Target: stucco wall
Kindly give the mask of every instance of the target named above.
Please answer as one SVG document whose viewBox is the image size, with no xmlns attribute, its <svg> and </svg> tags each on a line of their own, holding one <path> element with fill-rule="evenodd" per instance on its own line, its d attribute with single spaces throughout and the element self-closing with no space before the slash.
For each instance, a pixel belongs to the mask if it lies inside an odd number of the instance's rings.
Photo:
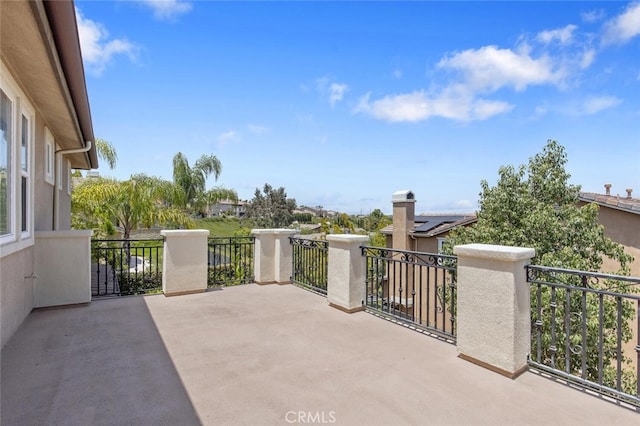
<svg viewBox="0 0 640 426">
<path fill-rule="evenodd" d="M 600 207 L 599 214 L 599 220 L 605 229 L 605 235 L 626 247 L 624 251 L 633 256 L 635 259 L 631 266 L 631 275 L 636 276 L 640 276 L 640 215 L 629 213 L 614 209 L 605 207 Z M 615 272 L 617 269 L 617 263 L 606 260 L 602 268 L 606 272 Z"/>
<path fill-rule="evenodd" d="M 34 271 L 34 250 L 33 246 L 0 259 L 0 303 L 0 346 L 4 346 L 13 334 L 31 311 L 33 307 L 33 279 L 24 277 L 30 277 Z"/>
<path fill-rule="evenodd" d="M 428 238 L 417 238 L 417 247 L 416 251 L 431 253 L 438 253 L 438 241 L 436 237 L 432 237 Z"/>
<path fill-rule="evenodd" d="M 35 161 L 34 168 L 34 195 L 35 209 L 34 213 L 35 231 L 44 231 L 53 230 L 53 190 L 54 186 L 46 181 L 45 172 L 45 163 L 46 159 L 45 144 L 45 125 L 41 116 L 37 113 L 36 120 L 35 138 L 34 161 Z"/>
</svg>

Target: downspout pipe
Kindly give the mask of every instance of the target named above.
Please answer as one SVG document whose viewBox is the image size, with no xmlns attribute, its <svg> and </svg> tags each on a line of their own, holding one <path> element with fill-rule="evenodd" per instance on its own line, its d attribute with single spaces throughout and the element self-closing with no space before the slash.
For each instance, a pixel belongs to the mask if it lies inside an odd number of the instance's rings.
<svg viewBox="0 0 640 426">
<path fill-rule="evenodd" d="M 88 152 L 92 146 L 92 141 L 86 141 L 86 145 L 82 148 L 78 148 L 55 151 L 55 164 L 54 166 L 56 170 L 55 175 L 53 209 L 53 231 L 59 231 L 59 204 L 61 180 L 62 164 L 61 157 L 65 155 L 71 154 Z"/>
</svg>

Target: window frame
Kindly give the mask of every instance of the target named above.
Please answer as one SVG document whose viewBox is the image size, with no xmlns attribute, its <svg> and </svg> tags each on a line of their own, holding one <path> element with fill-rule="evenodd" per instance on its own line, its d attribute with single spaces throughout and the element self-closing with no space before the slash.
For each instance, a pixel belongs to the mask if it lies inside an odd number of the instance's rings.
<svg viewBox="0 0 640 426">
<path fill-rule="evenodd" d="M 7 149 L 7 191 L 8 205 L 9 209 L 7 213 L 7 227 L 8 233 L 0 235 L 0 247 L 15 241 L 16 237 L 15 233 L 16 221 L 16 198 L 15 159 L 16 155 L 15 151 L 16 127 L 15 112 L 18 108 L 17 96 L 13 88 L 8 84 L 8 81 L 4 81 L 4 85 L 0 86 L 0 90 L 7 98 L 11 102 L 9 123 L 10 131 Z"/>
<path fill-rule="evenodd" d="M 36 139 L 35 135 L 36 119 L 35 109 L 7 69 L 4 64 L 0 61 L 0 89 L 11 102 L 10 119 L 11 131 L 8 143 L 9 161 L 8 184 L 10 203 L 8 214 L 9 226 L 8 232 L 0 237 L 0 258 L 24 249 L 34 244 L 34 226 L 35 160 L 34 156 Z M 23 151 L 23 136 L 26 132 L 25 147 Z M 23 165 L 23 156 L 26 157 Z"/>
<path fill-rule="evenodd" d="M 21 189 L 20 218 L 20 225 L 21 239 L 28 239 L 32 234 L 34 226 L 34 151 L 35 139 L 35 112 L 32 107 L 21 99 L 20 112 L 19 118 L 20 124 L 20 133 L 19 137 L 20 151 L 20 186 L 22 187 L 24 178 L 27 182 L 26 190 Z M 23 163 L 22 154 L 22 144 L 24 140 L 24 123 L 23 118 L 28 119 L 28 128 L 26 157 L 27 155 L 26 170 L 22 167 Z M 23 229 L 24 225 L 23 220 L 26 220 L 26 228 Z M 22 198 L 26 192 L 26 202 Z M 26 209 L 26 212 L 22 212 L 23 205 Z"/>
<path fill-rule="evenodd" d="M 55 185 L 55 140 L 52 134 L 49 129 L 45 126 L 45 142 L 44 147 L 45 151 L 44 155 L 45 171 L 45 181 L 51 185 Z"/>
<path fill-rule="evenodd" d="M 71 160 L 67 158 L 66 162 L 67 168 L 67 174 L 66 172 L 67 177 L 67 181 L 66 186 L 67 193 L 70 197 L 72 190 L 72 172 L 73 170 L 71 166 Z"/>
</svg>

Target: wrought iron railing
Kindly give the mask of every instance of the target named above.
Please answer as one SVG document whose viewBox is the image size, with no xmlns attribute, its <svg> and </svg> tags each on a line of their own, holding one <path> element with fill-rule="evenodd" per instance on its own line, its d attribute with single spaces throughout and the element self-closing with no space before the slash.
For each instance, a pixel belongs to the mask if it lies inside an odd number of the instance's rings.
<svg viewBox="0 0 640 426">
<path fill-rule="evenodd" d="M 237 285 L 250 283 L 254 281 L 254 255 L 255 237 L 249 236 L 245 237 L 212 237 L 208 239 L 208 286 L 211 287 Z"/>
<path fill-rule="evenodd" d="M 432 332 L 454 343 L 456 334 L 455 312 L 456 306 L 456 282 L 457 258 L 452 256 L 365 246 L 361 249 L 366 261 L 367 275 L 365 309 L 409 323 L 419 328 Z"/>
<path fill-rule="evenodd" d="M 325 295 L 327 294 L 328 269 L 328 245 L 327 241 L 289 237 L 292 247 L 292 275 L 291 280 L 293 283 Z"/>
<path fill-rule="evenodd" d="M 640 407 L 640 278 L 586 272 L 529 265 L 527 269 L 527 279 L 531 286 L 532 324 L 530 365 L 537 369 Z"/>
<path fill-rule="evenodd" d="M 91 285 L 92 297 L 123 295 L 145 294 L 160 291 L 162 287 L 162 267 L 163 239 L 142 240 L 104 239 L 104 240 L 91 240 Z"/>
</svg>

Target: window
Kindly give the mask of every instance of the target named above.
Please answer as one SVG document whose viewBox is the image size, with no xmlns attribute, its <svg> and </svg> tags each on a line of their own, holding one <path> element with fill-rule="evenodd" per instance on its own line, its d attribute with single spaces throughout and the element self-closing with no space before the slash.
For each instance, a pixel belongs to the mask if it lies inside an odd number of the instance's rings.
<svg viewBox="0 0 640 426">
<path fill-rule="evenodd" d="M 0 236 L 10 235 L 12 231 L 13 225 L 12 220 L 13 216 L 12 197 L 12 181 L 11 177 L 12 173 L 12 130 L 13 102 L 7 95 L 4 90 L 0 90 Z"/>
<path fill-rule="evenodd" d="M 30 119 L 22 113 L 21 118 L 21 181 L 21 210 L 20 214 L 21 220 L 21 225 L 20 230 L 24 233 L 28 233 L 30 216 L 29 212 L 30 202 L 30 154 L 29 154 L 31 145 L 30 140 L 31 135 L 30 126 Z"/>
<path fill-rule="evenodd" d="M 440 255 L 443 251 L 443 244 L 445 243 L 446 239 L 446 238 L 437 237 L 438 251 L 438 252 Z"/>
<path fill-rule="evenodd" d="M 67 163 L 67 194 L 71 196 L 72 186 L 72 171 L 71 162 L 68 158 Z"/>
<path fill-rule="evenodd" d="M 48 128 L 45 128 L 45 181 L 48 183 L 53 185 L 55 181 L 54 160 L 55 156 L 54 147 L 54 139 L 51 133 Z"/>
<path fill-rule="evenodd" d="M 62 163 L 62 155 L 58 155 L 57 158 L 57 166 L 55 170 L 54 175 L 55 177 L 55 173 L 59 173 L 59 175 L 57 178 L 57 189 L 61 191 L 62 189 Z M 61 149 L 57 144 L 56 146 L 56 151 L 62 150 Z"/>
<path fill-rule="evenodd" d="M 2 255 L 11 253 L 33 244 L 32 234 L 33 228 L 33 156 L 35 111 L 5 68 L 0 64 L 0 141 L 0 245 L 2 249 Z"/>
</svg>

